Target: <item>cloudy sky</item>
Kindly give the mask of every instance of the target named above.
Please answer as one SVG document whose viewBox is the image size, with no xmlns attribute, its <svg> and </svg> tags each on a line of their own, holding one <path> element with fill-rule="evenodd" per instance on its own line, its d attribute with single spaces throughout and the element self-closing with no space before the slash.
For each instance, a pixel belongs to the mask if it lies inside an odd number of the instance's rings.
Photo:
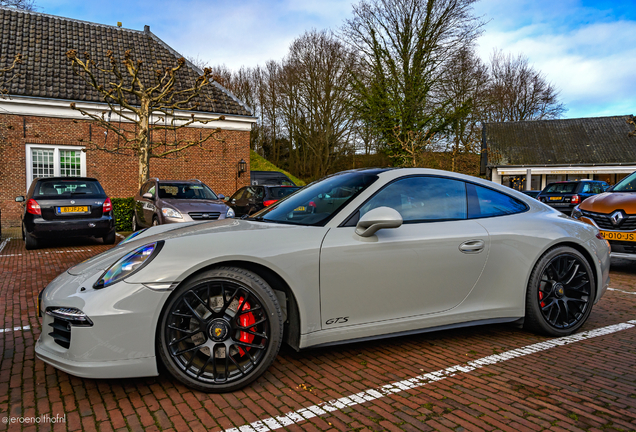
<svg viewBox="0 0 636 432">
<path fill-rule="evenodd" d="M 531 64 L 559 89 L 561 99 L 568 110 L 564 116 L 568 118 L 631 114 L 636 114 L 636 7 L 633 0 L 481 0 L 475 4 L 475 11 L 486 23 L 478 48 L 482 59 L 487 60 L 494 49 L 527 56 Z M 311 29 L 338 29 L 346 19 L 351 17 L 351 0 L 244 0 L 233 2 L 214 0 L 127 0 L 110 0 L 106 2 L 67 0 L 36 0 L 40 12 L 115 26 L 119 20 L 127 28 L 143 30 L 144 25 L 150 25 L 150 30 L 183 55 L 197 57 L 212 64 L 224 64 L 231 68 L 263 64 L 270 59 L 281 60 L 294 38 Z"/>
</svg>

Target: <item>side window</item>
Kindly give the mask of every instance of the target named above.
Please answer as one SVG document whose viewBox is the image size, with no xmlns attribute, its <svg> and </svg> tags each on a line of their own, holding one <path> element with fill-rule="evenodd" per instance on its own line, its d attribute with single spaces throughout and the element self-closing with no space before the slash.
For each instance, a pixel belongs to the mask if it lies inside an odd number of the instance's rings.
<svg viewBox="0 0 636 432">
<path fill-rule="evenodd" d="M 262 200 L 264 198 L 265 192 L 263 187 L 256 187 L 255 190 L 256 199 L 258 200 Z"/>
<path fill-rule="evenodd" d="M 245 192 L 245 189 L 239 189 L 238 191 L 234 193 L 230 199 L 231 200 L 238 200 L 242 198 Z"/>
<path fill-rule="evenodd" d="M 581 192 L 582 193 L 591 193 L 591 186 L 593 186 L 589 183 L 585 183 Z"/>
<path fill-rule="evenodd" d="M 445 220 L 467 219 L 466 187 L 464 182 L 445 178 L 423 176 L 406 178 L 392 183 L 380 191 L 367 202 L 360 210 L 360 217 L 372 209 L 384 206 L 397 210 L 402 216 L 405 223 L 411 222 Z"/>
<path fill-rule="evenodd" d="M 467 185 L 468 199 L 468 218 L 479 218 L 507 215 L 524 212 L 528 207 L 521 201 L 500 192 L 484 187 L 468 183 Z"/>
<path fill-rule="evenodd" d="M 254 198 L 255 195 L 254 190 L 256 188 L 252 187 L 248 187 L 245 191 L 243 197 L 242 195 L 242 199 L 246 199 L 250 200 Z"/>
<path fill-rule="evenodd" d="M 152 183 L 151 181 L 150 186 L 150 187 L 147 192 L 151 194 L 152 194 L 153 198 L 155 197 L 156 189 L 156 187 L 153 181 Z"/>
<path fill-rule="evenodd" d="M 603 185 L 599 183 L 594 183 L 592 187 L 592 193 L 597 194 L 602 193 L 604 190 Z"/>
</svg>

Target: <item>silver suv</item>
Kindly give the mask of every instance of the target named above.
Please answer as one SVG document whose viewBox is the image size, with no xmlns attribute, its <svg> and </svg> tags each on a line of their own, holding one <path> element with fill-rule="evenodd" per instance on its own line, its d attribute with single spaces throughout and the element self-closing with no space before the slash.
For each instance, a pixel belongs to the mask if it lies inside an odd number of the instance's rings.
<svg viewBox="0 0 636 432">
<path fill-rule="evenodd" d="M 132 219 L 132 225 L 133 231 L 146 227 L 169 223 L 174 223 L 196 221 L 207 221 L 234 217 L 234 211 L 222 201 L 225 196 L 216 194 L 208 186 L 198 180 L 181 181 L 177 180 L 161 180 L 154 178 L 143 184 L 135 197 L 134 209 Z"/>
</svg>

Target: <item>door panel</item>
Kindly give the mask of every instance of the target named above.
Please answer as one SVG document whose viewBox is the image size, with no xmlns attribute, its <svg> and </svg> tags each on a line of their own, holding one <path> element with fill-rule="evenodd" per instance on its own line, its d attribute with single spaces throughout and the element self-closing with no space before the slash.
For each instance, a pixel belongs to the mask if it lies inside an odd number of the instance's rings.
<svg viewBox="0 0 636 432">
<path fill-rule="evenodd" d="M 327 328 L 368 323 L 439 312 L 453 308 L 465 299 L 477 282 L 486 263 L 489 251 L 489 240 L 487 231 L 474 220 L 456 220 L 405 224 L 396 229 L 381 229 L 375 236 L 363 238 L 355 234 L 355 227 L 342 227 L 330 230 L 324 240 L 321 252 L 320 272 L 322 328 Z"/>
</svg>

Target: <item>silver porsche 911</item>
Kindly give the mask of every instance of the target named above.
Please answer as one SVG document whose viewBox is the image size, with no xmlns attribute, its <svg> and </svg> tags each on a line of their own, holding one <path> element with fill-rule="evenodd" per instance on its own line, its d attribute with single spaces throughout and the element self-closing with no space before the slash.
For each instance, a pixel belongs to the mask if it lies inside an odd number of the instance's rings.
<svg viewBox="0 0 636 432">
<path fill-rule="evenodd" d="M 563 336 L 582 327 L 609 284 L 609 246 L 596 228 L 567 217 L 540 202 L 508 188 L 469 176 L 427 169 L 368 169 L 338 173 L 312 184 L 248 219 L 161 226 L 135 233 L 114 248 L 66 271 L 46 287 L 40 297 L 43 330 L 35 348 L 38 358 L 75 376 L 94 378 L 119 378 L 157 375 L 159 362 L 178 380 L 195 389 L 214 393 L 242 388 L 262 374 L 273 361 L 283 341 L 296 349 L 478 324 L 515 322 L 541 334 Z"/>
</svg>

